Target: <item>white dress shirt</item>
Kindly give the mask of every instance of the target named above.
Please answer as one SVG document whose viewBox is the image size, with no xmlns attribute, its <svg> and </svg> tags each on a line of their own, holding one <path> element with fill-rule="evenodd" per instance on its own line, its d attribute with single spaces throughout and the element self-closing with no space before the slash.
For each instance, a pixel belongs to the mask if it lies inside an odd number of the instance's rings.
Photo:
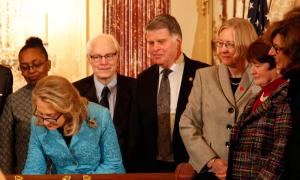
<svg viewBox="0 0 300 180">
<path fill-rule="evenodd" d="M 177 60 L 175 62 L 169 69 L 173 71 L 168 76 L 170 84 L 170 108 L 170 123 L 171 133 L 173 136 L 173 131 L 174 127 L 175 119 L 176 112 L 178 100 L 181 84 L 183 74 L 184 66 L 184 57 L 182 53 Z M 158 91 L 159 93 L 160 83 L 162 78 L 162 74 L 163 68 L 161 67 L 159 67 L 159 74 Z"/>
</svg>

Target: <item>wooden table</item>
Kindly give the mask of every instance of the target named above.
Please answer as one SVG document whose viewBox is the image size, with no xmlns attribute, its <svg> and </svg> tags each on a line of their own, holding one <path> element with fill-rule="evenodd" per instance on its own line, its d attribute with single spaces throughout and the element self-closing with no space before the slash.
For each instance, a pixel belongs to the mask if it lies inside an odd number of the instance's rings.
<svg viewBox="0 0 300 180">
<path fill-rule="evenodd" d="M 135 173 L 137 174 L 132 173 L 133 174 L 129 173 L 125 174 L 99 174 L 87 175 L 92 178 L 90 180 L 171 180 L 175 180 L 175 174 L 173 173 Z M 84 180 L 84 177 L 83 179 L 83 175 L 77 174 L 75 175 L 6 175 L 7 180 L 22 180 L 20 179 L 22 178 L 18 179 L 18 176 L 23 177 L 23 180 Z M 71 179 L 68 179 L 68 177 L 64 179 L 62 178 L 66 177 L 67 176 L 71 177 Z M 86 180 L 90 179 L 85 179 Z"/>
</svg>

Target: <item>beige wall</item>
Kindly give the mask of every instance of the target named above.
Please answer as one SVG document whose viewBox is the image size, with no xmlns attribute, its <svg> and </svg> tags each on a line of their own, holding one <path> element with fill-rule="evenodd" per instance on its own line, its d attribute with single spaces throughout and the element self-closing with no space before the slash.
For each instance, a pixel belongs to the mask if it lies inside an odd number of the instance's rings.
<svg viewBox="0 0 300 180">
<path fill-rule="evenodd" d="M 86 37 L 87 41 L 91 39 L 99 34 L 103 32 L 103 21 L 102 17 L 103 13 L 103 9 L 102 4 L 103 4 L 103 0 L 87 0 L 87 33 Z M 92 72 L 91 68 L 89 64 L 87 64 L 87 72 L 86 70 L 87 75 L 91 74 Z"/>
<path fill-rule="evenodd" d="M 11 23 L 8 30 L 11 43 L 11 48 L 15 50 L 14 55 L 16 60 L 20 48 L 24 45 L 27 38 L 31 36 L 37 36 L 42 39 L 48 52 L 50 60 L 52 61 L 52 67 L 49 74 L 61 75 L 72 81 L 74 81 L 86 76 L 87 72 L 87 66 L 85 57 L 86 31 L 87 31 L 86 20 L 86 1 L 80 0 L 30 0 L 16 0 L 14 1 L 10 1 L 11 14 L 8 15 Z M 17 65 L 13 68 L 14 78 L 14 91 L 26 84 L 21 74 L 17 69 Z M 1 2 L 2 7 L 6 5 L 5 2 Z"/>
<path fill-rule="evenodd" d="M 102 6 L 103 0 L 33 0 L 18 0 L 12 1 L 6 0 L 2 0 L 2 5 L 9 1 L 15 4 L 16 11 L 12 11 L 11 22 L 12 30 L 8 31 L 13 39 L 11 40 L 12 44 L 16 51 L 16 55 L 21 46 L 24 45 L 25 39 L 32 35 L 40 37 L 48 43 L 46 47 L 48 51 L 53 64 L 50 74 L 63 75 L 71 81 L 75 81 L 89 75 L 91 71 L 86 59 L 86 50 L 85 52 L 86 43 L 89 39 L 102 32 L 102 15 L 103 11 Z M 212 64 L 211 46 L 212 31 L 215 31 L 217 21 L 214 19 L 219 18 L 219 13 L 222 9 L 219 0 L 171 0 L 171 14 L 176 17 L 180 24 L 183 32 L 183 50 L 189 57 Z M 25 84 L 23 79 L 18 71 L 14 68 L 15 90 Z M 280 0 L 273 0 L 274 5 L 274 9 L 279 9 L 275 5 L 282 1 Z M 295 2 L 299 6 L 300 0 L 289 0 L 289 2 Z M 213 16 L 211 13 L 215 11 Z"/>
<path fill-rule="evenodd" d="M 86 31 L 86 2 L 81 0 L 66 0 L 62 1 L 58 0 L 52 0 L 51 4 L 55 2 L 52 1 L 58 1 L 54 4 L 60 4 L 60 6 L 54 6 L 53 8 L 49 7 L 49 22 L 48 49 L 49 53 L 52 58 L 53 62 L 53 67 L 51 71 L 51 74 L 63 75 L 71 81 L 78 80 L 86 75 L 86 61 L 85 57 Z"/>
<path fill-rule="evenodd" d="M 209 14 L 209 11 L 211 8 L 209 4 L 203 4 L 204 1 L 196 0 L 190 0 L 186 1 L 180 0 L 171 0 L 171 15 L 175 16 L 181 26 L 183 35 L 183 52 L 187 54 L 189 57 L 209 63 L 211 63 L 211 52 L 210 54 L 211 45 L 210 41 L 211 37 L 211 18 Z"/>
<path fill-rule="evenodd" d="M 186 54 L 194 59 L 196 59 L 212 64 L 212 48 L 211 43 L 212 37 L 222 22 L 221 18 L 222 12 L 222 3 L 226 2 L 227 19 L 233 17 L 233 8 L 234 8 L 232 0 L 225 1 L 215 0 L 171 0 L 171 14 L 176 17 L 180 24 L 182 29 L 183 35 L 183 50 Z M 272 5 L 271 4 L 269 16 L 271 22 L 276 20 L 280 20 L 285 12 L 291 9 L 292 7 L 300 5 L 300 0 L 272 0 Z M 236 8 L 235 12 L 237 17 L 241 17 L 246 16 L 248 10 L 245 10 L 245 14 L 243 16 L 243 4 L 241 0 L 236 0 Z M 248 9 L 249 0 L 245 1 L 245 9 Z M 216 57 L 214 57 L 214 62 L 218 62 Z M 271 1 L 271 0 L 268 0 L 268 5 Z"/>
</svg>

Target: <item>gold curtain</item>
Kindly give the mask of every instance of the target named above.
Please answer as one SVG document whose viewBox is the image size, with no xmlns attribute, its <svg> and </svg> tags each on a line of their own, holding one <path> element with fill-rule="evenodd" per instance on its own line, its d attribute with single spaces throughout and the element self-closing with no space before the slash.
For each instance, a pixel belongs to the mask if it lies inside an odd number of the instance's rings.
<svg viewBox="0 0 300 180">
<path fill-rule="evenodd" d="M 121 47 L 119 67 L 118 72 L 121 74 L 128 76 L 135 77 L 142 71 L 147 68 L 152 64 L 150 60 L 147 55 L 147 49 L 145 37 L 145 27 L 148 21 L 155 16 L 162 13 L 169 13 L 170 5 L 170 0 L 103 0 L 103 29 L 104 33 L 109 33 L 114 35 L 119 42 Z"/>
</svg>

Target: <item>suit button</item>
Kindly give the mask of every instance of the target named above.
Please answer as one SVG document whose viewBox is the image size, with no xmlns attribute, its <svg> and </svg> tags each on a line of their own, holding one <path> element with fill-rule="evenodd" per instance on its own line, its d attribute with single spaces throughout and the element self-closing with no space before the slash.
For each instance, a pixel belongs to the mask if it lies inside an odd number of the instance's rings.
<svg viewBox="0 0 300 180">
<path fill-rule="evenodd" d="M 234 108 L 230 107 L 229 109 L 228 107 L 228 112 L 231 113 L 235 112 L 234 111 Z"/>
<path fill-rule="evenodd" d="M 230 146 L 230 142 L 226 142 L 225 144 L 228 149 Z"/>
<path fill-rule="evenodd" d="M 231 124 L 227 124 L 226 128 L 228 129 L 226 130 L 231 130 L 232 129 L 232 125 Z"/>
</svg>

